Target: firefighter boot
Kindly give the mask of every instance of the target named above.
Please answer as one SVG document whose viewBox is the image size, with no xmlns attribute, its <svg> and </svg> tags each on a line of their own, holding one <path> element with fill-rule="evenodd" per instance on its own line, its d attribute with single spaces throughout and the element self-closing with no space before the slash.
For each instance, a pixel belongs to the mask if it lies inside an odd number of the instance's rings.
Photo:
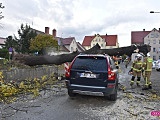
<svg viewBox="0 0 160 120">
<path fill-rule="evenodd" d="M 140 81 L 137 81 L 136 85 L 137 83 L 137 87 L 140 87 Z"/>
<path fill-rule="evenodd" d="M 149 83 L 148 89 L 152 89 L 152 85 L 150 84 Z"/>
<path fill-rule="evenodd" d="M 145 87 L 141 89 L 144 90 L 148 90 L 149 88 L 147 77 L 145 79 L 146 84 L 145 82 Z"/>
<path fill-rule="evenodd" d="M 134 85 L 134 81 L 132 80 L 131 79 L 130 86 L 132 87 Z"/>
<path fill-rule="evenodd" d="M 149 88 L 149 87 L 145 85 L 146 86 L 141 89 L 143 90 L 148 90 Z"/>
</svg>

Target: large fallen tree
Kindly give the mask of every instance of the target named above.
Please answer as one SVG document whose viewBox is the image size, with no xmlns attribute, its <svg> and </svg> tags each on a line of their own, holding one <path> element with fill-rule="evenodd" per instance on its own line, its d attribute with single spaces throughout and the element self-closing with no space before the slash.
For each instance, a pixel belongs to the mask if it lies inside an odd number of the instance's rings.
<svg viewBox="0 0 160 120">
<path fill-rule="evenodd" d="M 18 54 L 14 56 L 14 60 L 15 60 L 26 65 L 32 66 L 39 65 L 44 65 L 53 64 L 58 65 L 62 64 L 66 62 L 71 62 L 77 55 L 81 53 L 82 54 L 107 54 L 111 56 L 121 56 L 125 54 L 129 56 L 129 58 L 132 54 L 133 53 L 138 52 L 142 53 L 146 56 L 149 51 L 151 46 L 149 45 L 143 44 L 145 45 L 133 45 L 125 47 L 116 48 L 108 49 L 100 49 L 100 48 L 99 44 L 96 44 L 95 46 L 90 49 L 83 52 L 78 52 L 78 51 L 68 54 L 55 55 L 51 56 L 47 55 L 39 56 L 26 56 Z"/>
</svg>

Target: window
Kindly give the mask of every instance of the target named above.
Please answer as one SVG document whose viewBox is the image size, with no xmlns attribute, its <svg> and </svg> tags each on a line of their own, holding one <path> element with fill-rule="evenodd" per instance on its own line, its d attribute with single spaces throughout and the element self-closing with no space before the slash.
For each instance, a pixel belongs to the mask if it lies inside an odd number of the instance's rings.
<svg viewBox="0 0 160 120">
<path fill-rule="evenodd" d="M 156 56 L 153 56 L 153 60 L 156 60 Z"/>
<path fill-rule="evenodd" d="M 151 37 L 152 38 L 154 38 L 154 34 L 152 32 Z"/>
<path fill-rule="evenodd" d="M 101 47 L 103 47 L 103 44 L 101 44 Z"/>
<path fill-rule="evenodd" d="M 157 32 L 155 37 L 158 38 L 159 36 L 159 34 Z"/>
<path fill-rule="evenodd" d="M 153 52 L 156 52 L 156 48 L 153 48 Z"/>
<path fill-rule="evenodd" d="M 150 44 L 150 40 L 148 40 L 148 44 Z"/>
<path fill-rule="evenodd" d="M 77 57 L 72 67 L 72 69 L 88 70 L 95 71 L 93 70 L 100 71 L 107 71 L 107 67 L 108 65 L 106 61 L 106 58 L 102 57 L 90 56 L 92 57 L 80 56 L 78 57 Z"/>
<path fill-rule="evenodd" d="M 71 52 L 73 52 L 73 47 L 71 47 Z"/>
<path fill-rule="evenodd" d="M 153 40 L 153 44 L 156 44 L 156 40 Z"/>
<path fill-rule="evenodd" d="M 156 60 L 156 56 L 153 56 L 153 60 Z"/>
</svg>

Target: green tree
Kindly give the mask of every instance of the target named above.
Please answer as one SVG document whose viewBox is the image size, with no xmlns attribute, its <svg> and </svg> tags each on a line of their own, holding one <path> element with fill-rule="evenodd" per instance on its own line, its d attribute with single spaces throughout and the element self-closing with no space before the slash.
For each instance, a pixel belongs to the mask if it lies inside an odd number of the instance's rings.
<svg viewBox="0 0 160 120">
<path fill-rule="evenodd" d="M 18 43 L 19 47 L 17 48 L 17 52 L 25 53 L 29 53 L 30 52 L 29 47 L 30 47 L 30 43 L 31 39 L 34 39 L 37 35 L 36 31 L 30 28 L 31 27 L 26 24 L 25 27 L 22 23 L 21 26 L 19 30 L 18 29 L 19 39 L 16 38 L 16 40 Z"/>
<path fill-rule="evenodd" d="M 4 48 L 9 49 L 11 47 L 16 48 L 14 49 L 18 48 L 18 43 L 15 38 L 16 37 L 13 38 L 12 36 L 8 36 L 6 39 L 5 43 Z"/>
<path fill-rule="evenodd" d="M 9 54 L 8 49 L 3 48 L 1 49 L 0 50 L 0 57 L 8 59 Z"/>
<path fill-rule="evenodd" d="M 30 50 L 36 52 L 36 51 L 40 53 L 38 54 L 43 54 L 43 51 L 44 49 L 52 47 L 57 49 L 58 47 L 58 43 L 56 39 L 52 37 L 54 36 L 50 35 L 42 34 L 44 35 L 40 34 L 36 36 L 34 40 L 33 38 L 31 41 L 30 48 Z"/>
</svg>

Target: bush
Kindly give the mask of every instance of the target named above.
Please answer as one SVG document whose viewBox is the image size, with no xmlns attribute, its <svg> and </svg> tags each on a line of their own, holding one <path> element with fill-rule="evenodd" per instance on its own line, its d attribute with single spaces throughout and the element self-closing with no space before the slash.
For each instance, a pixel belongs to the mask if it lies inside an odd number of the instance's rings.
<svg viewBox="0 0 160 120">
<path fill-rule="evenodd" d="M 7 49 L 2 48 L 1 50 L 0 48 L 0 57 L 7 59 L 9 59 L 9 53 Z"/>
</svg>

